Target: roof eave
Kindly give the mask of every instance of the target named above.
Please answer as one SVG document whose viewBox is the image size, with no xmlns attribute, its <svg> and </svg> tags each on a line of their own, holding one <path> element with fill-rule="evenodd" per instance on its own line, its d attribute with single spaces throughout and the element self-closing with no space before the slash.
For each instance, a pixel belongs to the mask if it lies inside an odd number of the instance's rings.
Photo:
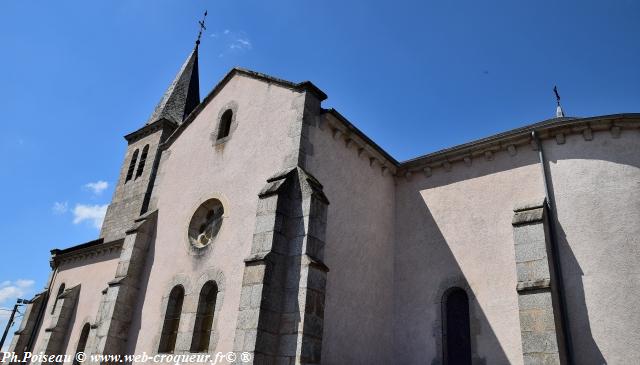
<svg viewBox="0 0 640 365">
<path fill-rule="evenodd" d="M 162 118 L 151 123 L 146 125 L 139 129 L 124 136 L 125 140 L 130 143 L 134 142 L 156 130 L 161 128 L 168 127 L 175 128 L 179 125 L 167 119 Z"/>
<path fill-rule="evenodd" d="M 50 250 L 52 266 L 56 267 L 60 262 L 69 258 L 88 254 L 106 250 L 119 249 L 122 245 L 125 239 L 123 238 L 105 242 L 103 238 L 98 239 L 87 242 L 63 249 L 54 249 Z"/>
<path fill-rule="evenodd" d="M 542 133 L 542 138 L 547 138 L 552 137 L 550 132 L 559 131 L 574 128 L 596 122 L 607 123 L 614 123 L 617 121 L 636 121 L 640 122 L 640 113 L 623 113 L 617 114 L 579 118 L 570 117 L 554 118 L 525 126 L 459 145 L 437 151 L 404 161 L 400 163 L 399 168 L 404 170 L 408 170 L 433 161 L 441 161 L 446 159 L 450 156 L 459 156 L 492 146 L 505 145 L 517 140 L 529 139 L 532 132 Z"/>
</svg>

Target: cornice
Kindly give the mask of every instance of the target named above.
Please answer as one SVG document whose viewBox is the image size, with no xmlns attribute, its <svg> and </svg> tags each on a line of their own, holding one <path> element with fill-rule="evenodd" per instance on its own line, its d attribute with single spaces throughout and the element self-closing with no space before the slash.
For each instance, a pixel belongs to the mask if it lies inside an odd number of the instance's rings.
<svg viewBox="0 0 640 365">
<path fill-rule="evenodd" d="M 166 119 L 160 119 L 137 130 L 124 136 L 129 144 L 133 143 L 141 139 L 158 131 L 166 128 L 173 129 L 177 128 L 177 124 Z"/>
<path fill-rule="evenodd" d="M 353 148 L 360 157 L 365 156 L 369 161 L 369 165 L 373 168 L 379 168 L 383 175 L 391 174 L 395 175 L 397 170 L 398 162 L 344 117 L 334 109 L 322 110 L 319 120 L 319 128 L 322 130 L 328 130 L 334 139 L 342 141 L 345 148 L 349 149 Z"/>
<path fill-rule="evenodd" d="M 104 243 L 102 238 L 65 249 L 62 250 L 58 249 L 51 250 L 51 266 L 54 268 L 67 263 L 82 261 L 87 259 L 101 256 L 105 256 L 115 251 L 119 251 L 122 247 L 124 239 L 120 239 Z"/>
<path fill-rule="evenodd" d="M 463 163 L 470 166 L 474 159 L 482 158 L 488 160 L 493 160 L 495 153 L 506 152 L 513 156 L 523 147 L 538 150 L 530 134 L 535 130 L 540 140 L 555 139 L 558 144 L 563 144 L 567 136 L 571 135 L 580 134 L 588 141 L 593 139 L 593 132 L 610 131 L 612 138 L 618 138 L 623 130 L 629 130 L 640 129 L 640 113 L 619 114 L 582 118 L 555 118 L 508 131 L 460 145 L 438 151 L 402 162 L 396 160 L 334 109 L 329 109 L 322 112 L 319 125 L 321 129 L 329 129 L 334 139 L 344 141 L 346 148 L 354 147 L 359 155 L 364 153 L 369 157 L 370 165 L 380 167 L 385 175 L 386 171 L 397 177 L 404 177 L 409 179 L 415 174 L 419 173 L 429 177 L 437 168 L 448 172 L 455 163 Z"/>
<path fill-rule="evenodd" d="M 586 141 L 593 140 L 593 132 L 609 131 L 612 138 L 618 138 L 623 130 L 640 130 L 640 114 L 634 113 L 632 114 L 620 114 L 583 118 L 556 118 L 523 127 L 422 156 L 400 163 L 397 170 L 396 176 L 409 178 L 416 173 L 422 173 L 428 177 L 434 169 L 442 169 L 446 171 L 451 169 L 452 164 L 459 163 L 471 164 L 473 159 L 481 158 L 492 160 L 495 154 L 501 152 L 506 152 L 513 156 L 517 153 L 519 148 L 529 148 L 536 151 L 538 147 L 532 137 L 531 132 L 535 131 L 541 140 L 555 139 L 558 144 L 564 144 L 567 136 L 581 134 Z"/>
</svg>

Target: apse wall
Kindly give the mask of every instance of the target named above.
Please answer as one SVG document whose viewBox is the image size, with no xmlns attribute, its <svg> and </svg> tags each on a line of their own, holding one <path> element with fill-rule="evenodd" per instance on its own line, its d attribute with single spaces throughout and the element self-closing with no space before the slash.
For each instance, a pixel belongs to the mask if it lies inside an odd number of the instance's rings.
<svg viewBox="0 0 640 365">
<path fill-rule="evenodd" d="M 575 360 L 579 364 L 623 364 L 637 362 L 640 357 L 640 313 L 637 309 L 640 295 L 640 205 L 640 131 L 636 129 L 615 130 L 596 132 L 587 141 L 582 134 L 567 135 L 562 145 L 555 140 L 548 140 L 544 144 L 551 174 L 551 192 L 556 204 L 558 219 L 557 226 L 558 240 Z"/>
</svg>

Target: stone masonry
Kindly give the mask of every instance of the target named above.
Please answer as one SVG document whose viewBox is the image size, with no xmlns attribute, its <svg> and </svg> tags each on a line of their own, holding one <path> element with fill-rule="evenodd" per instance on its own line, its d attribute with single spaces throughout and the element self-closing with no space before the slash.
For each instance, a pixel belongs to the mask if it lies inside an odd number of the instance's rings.
<svg viewBox="0 0 640 365">
<path fill-rule="evenodd" d="M 546 203 L 542 202 L 533 204 L 526 204 L 515 209 L 513 220 L 516 265 L 518 282 L 517 286 L 524 364 L 529 365 L 539 364 L 541 365 L 566 364 L 561 345 L 563 342 L 557 296 L 556 280 L 553 269 L 553 259 L 548 230 L 548 221 L 546 211 Z"/>
<path fill-rule="evenodd" d="M 77 302 L 80 289 L 80 285 L 66 289 L 51 303 L 53 310 L 50 318 L 50 322 L 46 324 L 44 336 L 39 352 L 46 354 L 58 354 L 62 353 L 71 321 Z"/>
<path fill-rule="evenodd" d="M 633 309 L 638 299 L 637 260 L 640 209 L 638 204 L 640 113 L 581 118 L 555 118 L 403 162 L 395 160 L 335 110 L 321 107 L 327 95 L 310 82 L 294 83 L 245 69 L 232 69 L 200 103 L 197 45 L 145 124 L 125 137 L 128 144 L 119 178 L 98 239 L 63 250 L 53 250 L 52 271 L 47 288 L 30 302 L 9 351 L 70 355 L 83 345 L 87 354 L 120 355 L 134 353 L 185 355 L 236 353 L 235 364 L 302 365 L 333 364 L 440 363 L 453 342 L 443 326 L 443 294 L 455 286 L 465 290 L 468 300 L 454 316 L 472 335 L 467 357 L 472 364 L 568 364 L 572 359 L 579 364 L 632 363 L 640 356 L 640 317 Z M 205 248 L 196 252 L 189 241 L 189 219 L 204 199 L 218 199 L 224 206 L 224 220 Z M 512 206 L 542 194 L 538 152 L 543 143 L 549 158 L 549 184 L 554 210 L 543 200 Z M 218 139 L 222 115 L 233 113 L 228 136 Z M 208 333 L 208 346 L 199 347 L 199 333 Z M 208 288 L 212 281 L 217 287 L 214 306 Z M 162 331 L 168 313 L 172 331 Z M 208 224 L 196 232 L 206 238 Z"/>
<path fill-rule="evenodd" d="M 296 168 L 273 176 L 259 195 L 260 199 L 251 255 L 246 259 L 238 321 L 233 351 L 252 353 L 254 364 L 319 364 L 321 355 L 326 275 L 328 269 L 323 263 L 327 200 L 322 191 L 322 186 L 302 169 Z"/>
<path fill-rule="evenodd" d="M 104 293 L 97 318 L 96 330 L 91 332 L 89 342 L 93 353 L 102 354 L 124 354 L 134 309 L 138 295 L 141 272 L 144 266 L 148 247 L 155 233 L 155 228 L 157 217 L 157 211 L 152 211 L 135 220 L 135 226 L 127 230 L 114 279 L 110 281 Z"/>
</svg>

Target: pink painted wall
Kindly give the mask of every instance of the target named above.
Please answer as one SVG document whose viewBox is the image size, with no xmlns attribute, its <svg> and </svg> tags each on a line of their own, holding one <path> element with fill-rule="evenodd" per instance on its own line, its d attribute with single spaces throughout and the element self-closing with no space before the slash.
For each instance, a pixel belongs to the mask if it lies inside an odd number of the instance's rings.
<svg viewBox="0 0 640 365">
<path fill-rule="evenodd" d="M 79 284 L 81 285 L 75 313 L 71 320 L 71 325 L 67 336 L 68 340 L 63 353 L 74 354 L 76 349 L 80 334 L 85 323 L 95 323 L 103 291 L 107 287 L 107 283 L 114 278 L 119 256 L 119 250 L 110 253 L 67 263 L 60 265 L 51 285 L 51 295 L 47 305 L 45 314 L 34 348 L 38 352 L 42 347 L 42 341 L 45 329 L 50 326 L 51 314 L 56 295 L 61 284 L 65 283 L 65 288 L 69 289 Z"/>
<path fill-rule="evenodd" d="M 441 299 L 446 289 L 456 286 L 465 288 L 469 294 L 470 306 L 472 346 L 475 350 L 474 364 L 482 359 L 488 364 L 522 364 L 522 357 L 516 285 L 516 274 L 512 225 L 514 205 L 545 197 L 536 154 L 528 146 L 519 148 L 516 156 L 511 156 L 505 152 L 496 153 L 491 161 L 481 158 L 474 158 L 470 167 L 462 163 L 453 163 L 450 171 L 440 168 L 434 169 L 431 178 L 417 173 L 409 180 L 398 178 L 396 198 L 396 231 L 394 293 L 394 354 L 398 362 L 405 364 L 442 363 L 442 338 Z"/>
<path fill-rule="evenodd" d="M 564 280 L 568 297 L 569 319 L 574 344 L 576 364 L 630 364 L 640 360 L 640 313 L 637 309 L 640 292 L 640 223 L 640 136 L 639 130 L 623 130 L 617 139 L 609 131 L 595 132 L 592 141 L 585 141 L 581 135 L 569 135 L 562 146 L 550 140 L 545 143 L 559 219 L 558 233 Z"/>
<path fill-rule="evenodd" d="M 325 263 L 330 268 L 327 278 L 322 359 L 322 364 L 392 364 L 392 356 L 393 250 L 394 202 L 394 183 L 391 174 L 383 175 L 379 165 L 370 166 L 369 155 L 365 154 L 358 156 L 358 146 L 347 147 L 343 137 L 334 139 L 330 124 L 339 123 L 333 116 L 326 114 L 321 118 L 332 118 L 323 122 L 324 128 L 314 127 L 310 128 L 310 141 L 313 145 L 313 155 L 307 158 L 307 170 L 324 185 L 324 191 L 330 202 L 328 207 L 325 249 Z"/>
<path fill-rule="evenodd" d="M 219 342 L 215 351 L 230 352 L 233 346 L 245 259 L 249 254 L 254 230 L 258 195 L 269 177 L 283 169 L 288 158 L 298 148 L 293 133 L 303 114 L 304 94 L 243 76 L 235 76 L 211 101 L 180 136 L 163 154 L 152 198 L 159 212 L 157 234 L 149 259 L 144 299 L 141 315 L 132 325 L 142 329 L 135 345 L 135 352 L 155 353 L 164 315 L 161 307 L 162 299 L 171 289 L 170 283 L 175 279 L 184 283 L 188 293 L 198 293 L 201 288 L 192 287 L 203 271 L 219 270 L 225 277 L 224 299 L 215 330 L 219 333 Z M 226 216 L 211 251 L 201 257 L 188 254 L 187 227 L 193 213 L 200 204 L 210 198 L 218 198 L 223 202 Z M 237 128 L 225 144 L 214 146 L 210 135 L 218 126 L 218 117 L 232 101 L 237 104 Z"/>
</svg>

